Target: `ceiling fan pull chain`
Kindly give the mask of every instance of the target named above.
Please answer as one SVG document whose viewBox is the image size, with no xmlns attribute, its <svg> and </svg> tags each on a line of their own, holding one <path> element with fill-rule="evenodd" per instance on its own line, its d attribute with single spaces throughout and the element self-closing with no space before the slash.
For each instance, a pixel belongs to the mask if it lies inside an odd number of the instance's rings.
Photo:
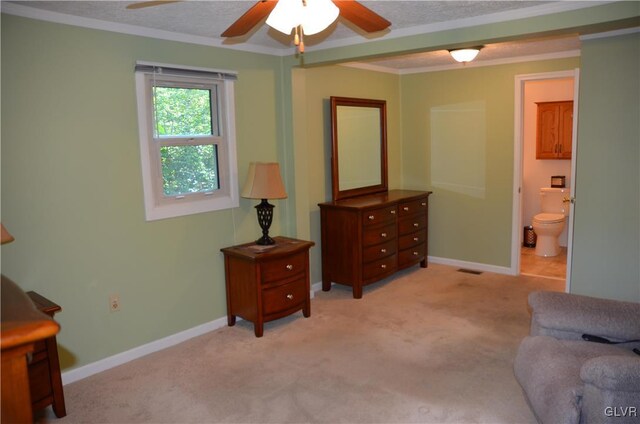
<svg viewBox="0 0 640 424">
<path fill-rule="evenodd" d="M 303 54 L 305 50 L 305 48 L 303 38 L 303 31 L 300 31 L 300 43 L 298 47 L 298 49 L 299 53 Z"/>
</svg>

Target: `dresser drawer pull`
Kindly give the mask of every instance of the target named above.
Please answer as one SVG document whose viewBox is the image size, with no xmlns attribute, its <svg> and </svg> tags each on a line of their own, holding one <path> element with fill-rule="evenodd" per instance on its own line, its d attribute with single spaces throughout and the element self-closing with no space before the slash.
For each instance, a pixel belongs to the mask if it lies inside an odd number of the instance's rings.
<svg viewBox="0 0 640 424">
<path fill-rule="evenodd" d="M 391 214 L 395 214 L 397 212 L 395 210 L 391 210 L 390 212 Z"/>
<path fill-rule="evenodd" d="M 383 238 L 386 238 L 387 237 L 387 233 L 385 232 L 384 232 L 379 235 Z"/>
<path fill-rule="evenodd" d="M 383 248 L 379 251 L 382 253 L 386 253 L 387 251 L 387 249 Z"/>
<path fill-rule="evenodd" d="M 368 218 L 370 220 L 374 220 L 375 218 L 375 216 L 373 215 L 369 215 Z"/>
<path fill-rule="evenodd" d="M 404 206 L 406 207 L 403 207 L 404 212 L 405 211 L 409 211 L 409 207 L 408 206 Z"/>
<path fill-rule="evenodd" d="M 419 238 L 418 237 L 414 237 L 413 240 L 413 241 L 417 241 L 415 242 L 419 241 Z"/>
<path fill-rule="evenodd" d="M 294 298 L 293 294 L 287 294 L 286 297 L 286 299 L 291 300 Z"/>
<path fill-rule="evenodd" d="M 382 264 L 381 267 L 382 269 L 386 269 L 387 267 L 387 265 L 386 264 Z"/>
<path fill-rule="evenodd" d="M 286 269 L 290 271 L 293 270 L 294 266 L 292 264 L 288 264 L 287 266 L 286 264 Z"/>
<path fill-rule="evenodd" d="M 418 228 L 420 224 L 418 223 L 414 223 L 413 226 L 417 228 L 417 226 Z"/>
<path fill-rule="evenodd" d="M 413 253 L 414 256 L 418 256 L 419 254 L 419 252 L 415 251 Z"/>
<path fill-rule="evenodd" d="M 421 204 L 422 206 L 426 206 L 428 204 L 426 202 L 422 202 Z"/>
</svg>

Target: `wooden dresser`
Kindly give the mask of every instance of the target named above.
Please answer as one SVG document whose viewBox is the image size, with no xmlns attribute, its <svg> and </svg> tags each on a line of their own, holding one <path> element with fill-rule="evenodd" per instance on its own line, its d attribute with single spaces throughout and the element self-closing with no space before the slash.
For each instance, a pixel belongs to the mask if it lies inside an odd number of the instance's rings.
<svg viewBox="0 0 640 424">
<path fill-rule="evenodd" d="M 363 286 L 390 276 L 399 270 L 419 263 L 423 267 L 427 267 L 428 201 L 429 191 L 392 190 L 384 193 L 361 196 L 318 204 L 321 210 L 322 244 L 322 286 L 324 291 L 330 290 L 331 282 L 352 286 L 354 298 L 362 298 Z"/>
<path fill-rule="evenodd" d="M 35 343 L 33 354 L 28 366 L 31 399 L 33 410 L 36 411 L 51 405 L 56 416 L 59 418 L 66 416 L 66 409 L 59 362 L 56 336 L 55 335 Z M 60 306 L 32 290 L 26 293 L 39 311 L 53 318 L 56 313 L 62 310 Z"/>
<path fill-rule="evenodd" d="M 283 237 L 273 237 L 277 244 L 269 246 L 259 246 L 254 243 L 250 243 L 221 249 L 224 254 L 226 283 L 228 326 L 234 326 L 237 315 L 254 323 L 254 330 L 256 337 L 262 337 L 264 322 L 274 320 L 302 310 L 304 317 L 310 317 L 310 294 L 309 249 L 315 244 L 312 242 Z"/>
</svg>

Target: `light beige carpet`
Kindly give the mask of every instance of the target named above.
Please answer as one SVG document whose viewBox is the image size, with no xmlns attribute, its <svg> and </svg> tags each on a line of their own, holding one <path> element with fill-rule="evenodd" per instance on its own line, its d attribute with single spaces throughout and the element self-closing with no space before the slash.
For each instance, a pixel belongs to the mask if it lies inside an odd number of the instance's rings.
<svg viewBox="0 0 640 424">
<path fill-rule="evenodd" d="M 61 420 L 44 418 L 50 422 L 121 423 L 497 423 L 535 423 L 534 419 L 513 376 L 512 365 L 517 345 L 528 332 L 529 316 L 526 299 L 529 292 L 539 289 L 563 290 L 564 282 L 532 277 L 513 277 L 488 273 L 474 275 L 456 272 L 455 268 L 431 264 L 428 269 L 412 268 L 391 279 L 366 287 L 363 299 L 354 300 L 348 287 L 334 286 L 329 293 L 319 292 L 312 301 L 311 318 L 303 318 L 301 312 L 266 325 L 263 339 L 254 337 L 252 324 L 243 321 L 69 385 L 64 386 L 68 416 Z"/>
</svg>

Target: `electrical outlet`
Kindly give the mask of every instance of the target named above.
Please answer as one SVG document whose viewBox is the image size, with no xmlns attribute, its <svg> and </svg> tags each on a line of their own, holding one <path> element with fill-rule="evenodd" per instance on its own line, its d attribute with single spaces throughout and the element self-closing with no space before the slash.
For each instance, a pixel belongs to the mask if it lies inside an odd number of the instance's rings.
<svg viewBox="0 0 640 424">
<path fill-rule="evenodd" d="M 109 296 L 109 304 L 110 312 L 113 312 L 120 311 L 120 299 L 118 294 L 114 294 Z"/>
</svg>

